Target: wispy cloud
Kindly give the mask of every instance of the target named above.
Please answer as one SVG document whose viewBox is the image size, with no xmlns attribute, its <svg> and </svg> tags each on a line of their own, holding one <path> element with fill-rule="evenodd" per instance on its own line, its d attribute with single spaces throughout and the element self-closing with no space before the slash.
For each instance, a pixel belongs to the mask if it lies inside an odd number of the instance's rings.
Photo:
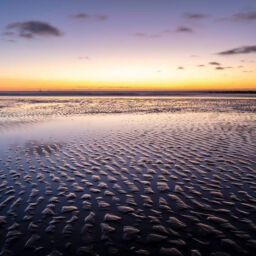
<svg viewBox="0 0 256 256">
<path fill-rule="evenodd" d="M 221 64 L 218 62 L 216 62 L 212 61 L 214 62 L 209 62 L 210 65 L 220 66 Z"/>
<path fill-rule="evenodd" d="M 232 69 L 234 68 L 229 66 L 224 67 L 222 66 L 218 66 L 214 68 L 217 70 L 221 70 Z"/>
<path fill-rule="evenodd" d="M 219 66 L 214 69 L 218 70 L 224 70 L 226 68 Z"/>
<path fill-rule="evenodd" d="M 244 46 L 236 48 L 231 49 L 226 51 L 220 52 L 219 51 L 218 55 L 230 55 L 245 54 L 256 53 L 256 45 L 252 45 L 254 46 Z"/>
<path fill-rule="evenodd" d="M 231 20 L 237 22 L 245 22 L 256 21 L 256 11 L 250 11 L 248 12 L 240 12 L 233 15 L 229 18 Z"/>
<path fill-rule="evenodd" d="M 147 39 L 154 38 L 159 38 L 170 35 L 176 33 L 192 33 L 194 32 L 192 28 L 184 26 L 179 26 L 178 28 L 171 30 L 172 29 L 167 29 L 154 33 L 152 33 L 138 32 L 134 34 L 135 37 L 144 38 L 149 38 Z"/>
<path fill-rule="evenodd" d="M 177 28 L 176 31 L 176 32 L 181 33 L 193 33 L 193 29 L 189 27 L 183 26 L 181 26 Z"/>
<path fill-rule="evenodd" d="M 211 16 L 209 14 L 201 13 L 185 13 L 184 12 L 183 17 L 189 20 L 200 20 L 205 19 Z"/>
<path fill-rule="evenodd" d="M 82 61 L 83 60 L 90 60 L 90 57 L 88 56 L 79 56 L 78 59 Z"/>
<path fill-rule="evenodd" d="M 6 26 L 6 31 L 3 33 L 8 36 L 17 36 L 29 39 L 31 39 L 37 36 L 55 36 L 57 37 L 62 35 L 63 33 L 57 28 L 48 23 L 39 21 L 24 21 L 26 22 L 21 22 L 11 23 Z"/>
<path fill-rule="evenodd" d="M 148 38 L 158 38 L 163 36 L 164 34 L 164 32 L 159 33 L 151 34 L 140 32 L 136 33 L 135 32 L 135 37 Z"/>
<path fill-rule="evenodd" d="M 79 14 L 71 15 L 71 18 L 79 20 L 94 21 L 104 21 L 108 19 L 108 16 L 104 14 L 95 14 L 81 13 L 77 13 Z"/>
<path fill-rule="evenodd" d="M 200 56 L 193 54 L 189 56 L 191 57 L 189 58 L 198 58 Z"/>
</svg>

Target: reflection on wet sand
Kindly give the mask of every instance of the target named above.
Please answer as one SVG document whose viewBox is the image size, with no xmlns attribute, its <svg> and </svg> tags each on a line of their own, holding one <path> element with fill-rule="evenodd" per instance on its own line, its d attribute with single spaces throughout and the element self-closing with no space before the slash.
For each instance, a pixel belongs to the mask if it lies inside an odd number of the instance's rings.
<svg viewBox="0 0 256 256">
<path fill-rule="evenodd" d="M 223 99 L 196 102 L 188 109 L 175 111 L 157 110 L 145 98 L 144 108 L 149 104 L 149 109 L 154 108 L 154 113 L 137 114 L 136 110 L 129 114 L 80 115 L 66 114 L 59 118 L 51 113 L 49 122 L 30 124 L 20 127 L 20 131 L 5 130 L 0 136 L 4 142 L 0 157 L 0 227 L 1 255 L 176 255 L 192 256 L 205 255 L 216 256 L 253 255 L 256 247 L 256 178 L 256 119 L 255 115 L 256 101 L 251 99 L 237 99 L 232 99 L 232 106 L 225 111 L 220 111 Z M 124 109 L 134 108 L 130 104 L 131 99 L 120 99 Z M 171 99 L 168 108 L 178 108 Z M 26 113 L 23 118 L 31 118 L 31 114 Z M 96 99 L 106 105 L 104 98 Z M 7 116 L 10 111 L 7 106 L 5 112 Z M 46 107 L 46 113 L 52 112 Z M 60 104 L 71 104 L 68 101 Z M 181 106 L 184 99 L 180 99 Z"/>
</svg>

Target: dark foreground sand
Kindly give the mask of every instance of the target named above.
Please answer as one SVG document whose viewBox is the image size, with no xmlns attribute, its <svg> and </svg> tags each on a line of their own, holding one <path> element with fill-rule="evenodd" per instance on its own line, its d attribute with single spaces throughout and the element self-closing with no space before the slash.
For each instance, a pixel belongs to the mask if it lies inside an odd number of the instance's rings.
<svg viewBox="0 0 256 256">
<path fill-rule="evenodd" d="M 248 98 L 74 98 L 57 97 L 47 98 L 34 98 L 0 97 L 0 255 L 115 255 L 232 256 L 255 255 L 256 241 L 256 100 Z"/>
</svg>

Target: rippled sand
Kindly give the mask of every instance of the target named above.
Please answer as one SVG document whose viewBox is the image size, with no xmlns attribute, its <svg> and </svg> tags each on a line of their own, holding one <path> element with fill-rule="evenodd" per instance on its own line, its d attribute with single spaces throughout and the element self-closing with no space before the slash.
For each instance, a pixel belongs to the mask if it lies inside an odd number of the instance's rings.
<svg viewBox="0 0 256 256">
<path fill-rule="evenodd" d="M 252 98 L 112 98 L 105 97 L 85 98 L 67 98 L 63 97 L 43 98 L 30 98 L 0 97 L 0 246 L 0 255 L 110 255 L 237 256 L 244 255 L 253 256 L 256 248 L 256 99 Z"/>
</svg>

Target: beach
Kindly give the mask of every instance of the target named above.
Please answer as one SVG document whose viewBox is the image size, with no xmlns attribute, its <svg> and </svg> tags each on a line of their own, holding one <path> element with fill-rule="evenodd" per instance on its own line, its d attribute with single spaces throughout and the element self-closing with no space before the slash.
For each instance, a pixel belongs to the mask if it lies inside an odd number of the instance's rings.
<svg viewBox="0 0 256 256">
<path fill-rule="evenodd" d="M 1 255 L 153 255 L 196 256 L 205 255 L 216 256 L 253 255 L 256 247 L 256 98 L 248 96 L 238 95 L 224 95 L 198 97 L 194 96 L 142 97 L 117 97 L 9 96 L 0 96 L 0 235 Z"/>
</svg>

